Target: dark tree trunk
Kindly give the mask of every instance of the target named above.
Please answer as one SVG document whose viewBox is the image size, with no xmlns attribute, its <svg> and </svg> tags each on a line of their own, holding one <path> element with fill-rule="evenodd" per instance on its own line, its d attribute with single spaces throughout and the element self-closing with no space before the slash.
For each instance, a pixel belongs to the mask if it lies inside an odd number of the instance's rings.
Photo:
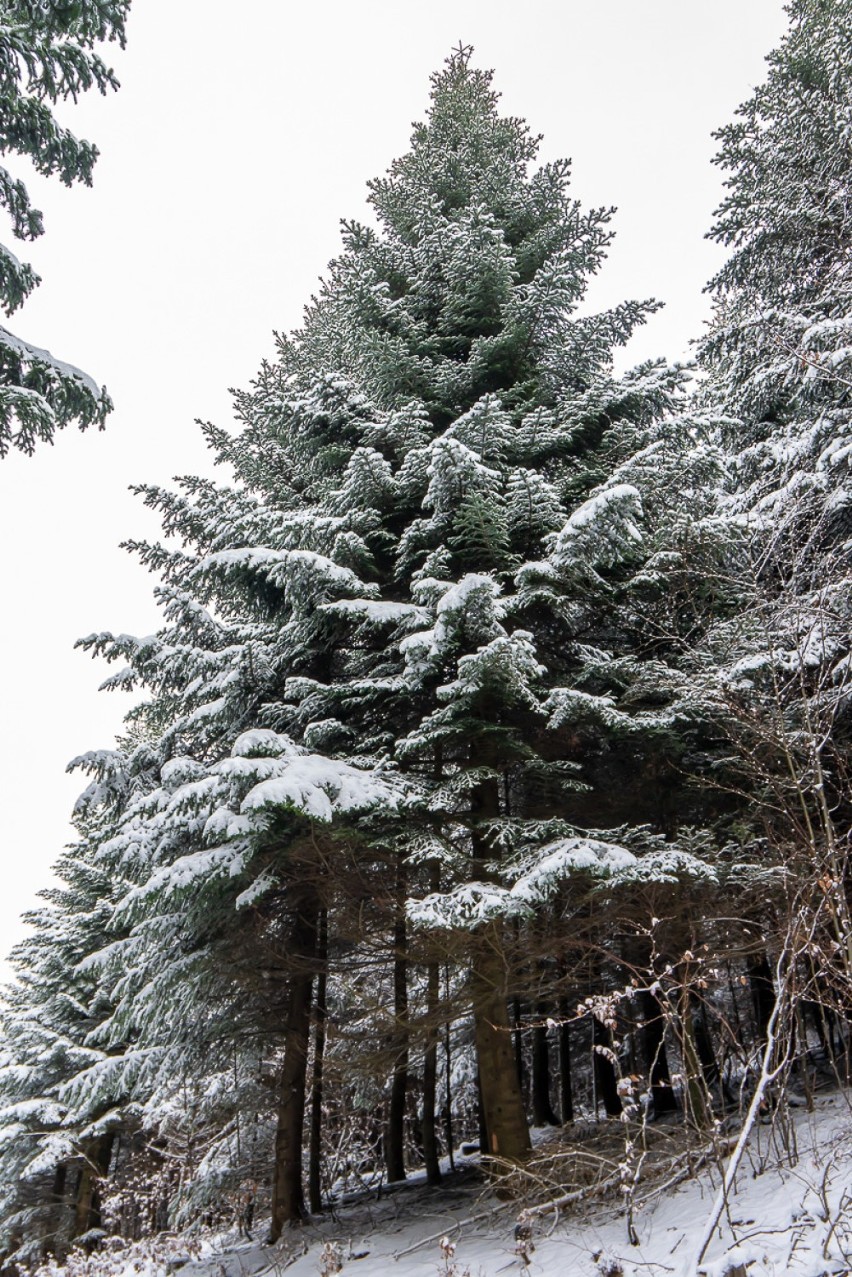
<svg viewBox="0 0 852 1277">
<path fill-rule="evenodd" d="M 560 1013 L 561 1021 L 559 1035 L 560 1093 L 560 1103 L 562 1122 L 565 1124 L 574 1120 L 573 1094 L 572 1083 L 570 1041 L 570 1027 L 568 1001 L 563 997 L 560 1001 Z"/>
<path fill-rule="evenodd" d="M 59 1255 L 61 1250 L 61 1238 L 63 1223 L 68 1224 L 63 1218 L 66 1212 L 67 1163 L 62 1162 L 57 1167 L 55 1172 L 52 1193 L 53 1208 L 47 1230 L 43 1237 L 43 1253 L 45 1257 Z M 0 1271 L 4 1270 L 1 1256 L 0 1258 Z"/>
<path fill-rule="evenodd" d="M 824 1054 L 827 1061 L 831 1059 L 833 1051 L 833 1036 L 830 1030 L 830 1024 L 826 1014 L 826 1010 L 821 1003 L 809 999 L 802 1001 L 803 1008 L 813 1025 L 816 1032 L 818 1043 Z"/>
<path fill-rule="evenodd" d="M 520 997 L 516 994 L 512 997 L 513 1045 L 516 1069 L 522 1097 L 526 1097 L 527 1085 L 526 1070 L 524 1064 L 522 1027 L 522 1005 Z"/>
<path fill-rule="evenodd" d="M 471 968 L 472 1007 L 486 1141 L 485 1154 L 509 1162 L 521 1162 L 530 1150 L 529 1134 L 512 1046 L 512 1029 L 507 1006 L 507 976 L 503 924 L 498 920 L 478 926 L 472 937 Z M 473 796 L 474 815 L 484 821 L 497 817 L 500 811 L 497 784 L 491 780 L 479 784 Z M 494 853 L 478 823 L 472 830 L 473 854 L 472 875 L 474 880 L 487 880 L 486 863 Z"/>
<path fill-rule="evenodd" d="M 746 1045 L 740 1013 L 737 987 L 734 983 L 730 960 L 727 960 L 726 965 L 728 989 L 731 1001 L 733 1030 L 735 1039 L 744 1050 Z"/>
<path fill-rule="evenodd" d="M 775 1005 L 775 993 L 772 973 L 766 953 L 762 952 L 750 960 L 748 967 L 748 976 L 754 1016 L 756 1041 L 761 1044 L 765 1044 L 767 1036 L 769 1022 Z"/>
<path fill-rule="evenodd" d="M 529 1097 L 529 1080 L 524 1060 L 523 1037 L 523 1004 L 519 993 L 515 990 L 512 994 L 511 1003 L 513 1030 L 513 1045 L 519 1085 L 523 1102 L 526 1108 Z M 512 923 L 512 935 L 513 949 L 512 966 L 518 979 L 523 979 L 522 945 L 521 940 L 521 926 L 519 918 L 513 918 Z"/>
<path fill-rule="evenodd" d="M 714 1084 L 717 1066 L 703 1021 L 697 1012 L 701 1009 L 692 989 L 692 968 L 689 961 L 683 961 L 678 970 L 680 985 L 678 996 L 679 1010 L 677 1025 L 684 1077 L 683 1094 L 684 1110 L 688 1118 L 697 1129 L 704 1130 L 710 1125 L 712 1118 L 709 1089 Z M 706 1058 L 709 1046 L 710 1059 Z"/>
<path fill-rule="evenodd" d="M 423 1073 L 423 1104 L 422 1137 L 424 1160 L 428 1183 L 433 1186 L 441 1181 L 436 1124 L 438 1041 L 440 994 L 440 971 L 437 959 L 427 965 L 427 1018 Z M 440 887 L 440 874 L 436 867 L 430 871 L 430 891 L 437 892 Z"/>
<path fill-rule="evenodd" d="M 302 1219 L 305 1213 L 302 1179 L 302 1155 L 306 1081 L 311 1015 L 311 998 L 316 957 L 319 904 L 315 893 L 310 887 L 297 893 L 291 903 L 295 911 L 291 927 L 288 957 L 291 963 L 287 1016 L 284 1037 L 284 1062 L 280 1079 L 274 1156 L 270 1242 L 278 1241 L 285 1224 Z"/>
<path fill-rule="evenodd" d="M 479 1145 L 482 1153 L 485 1154 L 487 1150 L 487 1132 L 483 1099 L 481 1078 L 477 1068 L 476 1084 L 477 1102 L 477 1124 Z"/>
<path fill-rule="evenodd" d="M 84 1151 L 84 1159 L 77 1186 L 72 1234 L 72 1239 L 80 1237 L 92 1230 L 100 1228 L 102 1223 L 100 1185 L 108 1171 L 114 1140 L 114 1134 L 108 1133 L 90 1142 Z"/>
<path fill-rule="evenodd" d="M 693 1025 L 696 1047 L 704 1078 L 708 1087 L 714 1086 L 720 1079 L 721 1075 L 707 1020 L 705 1005 L 696 998 L 693 1003 Z"/>
<path fill-rule="evenodd" d="M 515 1162 L 523 1160 L 530 1148 L 529 1134 L 517 1079 L 511 1041 L 511 1029 L 505 999 L 505 975 L 500 948 L 501 937 L 499 925 L 489 924 L 485 932 L 480 932 L 472 966 L 472 985 L 475 1031 L 486 1139 L 486 1153 L 501 1159 Z"/>
<path fill-rule="evenodd" d="M 450 1170 L 455 1171 L 454 1148 L 454 1128 L 452 1110 L 452 1075 L 451 1071 L 452 1055 L 452 1026 L 448 1019 L 445 1028 L 445 1132 Z M 446 977 L 446 995 L 448 1004 L 450 995 L 449 980 L 449 974 L 447 970 Z"/>
<path fill-rule="evenodd" d="M 649 990 L 640 990 L 638 997 L 643 1019 L 640 1037 L 643 1065 L 649 1080 L 655 1116 L 675 1111 L 677 1104 L 671 1082 L 665 1044 L 665 1018 L 658 999 Z"/>
<path fill-rule="evenodd" d="M 618 1117 L 622 1112 L 622 1106 L 618 1091 L 618 1081 L 615 1066 L 611 1058 L 612 1046 L 612 1035 L 610 1030 L 595 1017 L 593 1017 L 593 1047 L 602 1049 L 594 1049 L 594 1068 L 597 1099 L 603 1102 L 607 1116 Z"/>
<path fill-rule="evenodd" d="M 546 1021 L 547 1009 L 545 1003 L 539 1002 L 536 1008 L 536 1023 L 533 1031 L 532 1054 L 532 1097 L 533 1121 L 536 1126 L 559 1125 L 559 1121 L 553 1110 L 550 1095 L 551 1076 L 550 1067 L 550 1053 Z"/>
<path fill-rule="evenodd" d="M 309 1203 L 311 1212 L 318 1215 L 322 1210 L 321 1171 L 321 1149 L 324 1059 L 326 1028 L 327 951 L 327 912 L 324 908 L 319 914 L 317 948 L 317 985 L 314 1007 L 314 1055 L 311 1100 L 309 1149 Z"/>
<path fill-rule="evenodd" d="M 404 864 L 400 859 L 397 872 L 397 916 L 394 923 L 394 982 L 395 1054 L 388 1111 L 383 1144 L 386 1174 L 389 1183 L 402 1181 L 406 1178 L 404 1144 L 409 1055 L 407 934 L 404 911 L 405 903 L 406 877 Z"/>
</svg>

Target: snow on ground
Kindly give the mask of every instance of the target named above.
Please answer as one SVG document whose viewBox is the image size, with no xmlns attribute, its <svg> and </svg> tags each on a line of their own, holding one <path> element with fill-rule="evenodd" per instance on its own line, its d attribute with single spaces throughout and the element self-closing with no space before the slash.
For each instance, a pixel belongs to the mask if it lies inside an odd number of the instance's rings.
<svg viewBox="0 0 852 1277">
<path fill-rule="evenodd" d="M 530 1219 L 532 1247 L 516 1241 L 515 1229 L 521 1213 L 517 1202 L 502 1202 L 486 1190 L 467 1158 L 439 1189 L 428 1189 L 418 1176 L 392 1192 L 364 1196 L 337 1208 L 330 1217 L 288 1231 L 275 1247 L 229 1237 L 205 1240 L 194 1258 L 181 1238 L 162 1246 L 158 1254 L 141 1248 L 70 1264 L 66 1277 L 157 1277 L 179 1269 L 183 1277 L 308 1277 L 483 1277 L 512 1274 L 546 1277 L 818 1277 L 852 1275 L 852 1093 L 819 1096 L 813 1114 L 799 1109 L 754 1131 L 727 1210 L 703 1263 L 697 1263 L 696 1249 L 721 1179 L 719 1168 L 708 1163 L 697 1175 L 669 1188 L 665 1178 L 639 1183 L 633 1221 L 638 1245 L 630 1244 L 625 1207 L 616 1192 Z"/>
</svg>

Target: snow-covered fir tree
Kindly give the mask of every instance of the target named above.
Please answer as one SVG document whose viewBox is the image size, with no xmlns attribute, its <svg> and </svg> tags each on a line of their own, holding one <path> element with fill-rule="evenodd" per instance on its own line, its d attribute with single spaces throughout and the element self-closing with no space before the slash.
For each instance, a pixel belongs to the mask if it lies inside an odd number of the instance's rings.
<svg viewBox="0 0 852 1277">
<path fill-rule="evenodd" d="M 105 40 L 124 42 L 129 0 L 4 0 L 0 9 L 0 80 L 2 99 L 0 153 L 25 156 L 40 174 L 58 177 L 64 184 L 91 183 L 98 148 L 77 136 L 54 115 L 53 106 L 96 87 L 102 94 L 119 86 L 114 74 L 96 49 Z M 88 375 L 0 326 L 0 459 L 13 447 L 31 454 L 38 441 L 49 441 L 56 430 L 75 422 L 82 428 L 103 422 L 112 405 L 107 395 Z M 0 204 L 10 219 L 14 237 L 32 241 L 44 232 L 42 213 L 33 206 L 24 181 L 4 169 L 0 173 Z M 40 281 L 35 272 L 6 246 L 0 246 L 0 304 L 7 316 L 17 310 Z"/>
<path fill-rule="evenodd" d="M 65 1087 L 105 1065 L 106 1056 L 89 1038 L 112 1009 L 97 972 L 87 967 L 87 959 L 115 940 L 111 924 L 114 907 L 122 892 L 122 882 L 105 866 L 96 864 L 84 838 L 56 864 L 60 884 L 43 892 L 44 904 L 26 917 L 33 931 L 11 954 L 18 977 L 3 1008 L 2 1067 L 0 1071 L 0 1166 L 2 1170 L 4 1251 L 16 1250 L 19 1260 L 35 1260 L 45 1253 L 63 1254 L 72 1238 L 86 1235 L 101 1225 L 100 1181 L 107 1172 L 117 1130 L 127 1128 L 121 1093 L 106 1075 L 77 1099 Z"/>
<path fill-rule="evenodd" d="M 711 398 L 732 416 L 739 484 L 752 511 L 781 539 L 795 541 L 781 556 L 791 561 L 791 549 L 819 548 L 848 536 L 849 448 L 850 277 L 846 207 L 850 153 L 849 63 L 852 46 L 852 14 L 842 1 L 796 0 L 789 5 L 790 31 L 770 58 L 767 80 L 739 110 L 737 120 L 717 134 L 722 146 L 716 161 L 727 171 L 727 192 L 711 234 L 734 251 L 709 286 L 715 301 L 714 320 L 701 348 L 702 363 L 709 373 Z"/>
<path fill-rule="evenodd" d="M 424 1142 L 435 1139 L 435 1024 L 468 1016 L 473 1032 L 486 1152 L 498 1163 L 522 1160 L 530 1143 L 507 998 L 530 999 L 538 1017 L 578 991 L 597 995 L 623 977 L 620 954 L 572 975 L 578 953 L 606 954 L 618 918 L 713 883 L 709 839 L 680 829 L 706 822 L 707 798 L 685 778 L 707 742 L 689 658 L 696 637 L 726 604 L 712 592 L 729 544 L 716 504 L 724 466 L 710 416 L 686 412 L 683 371 L 654 362 L 616 378 L 611 361 L 655 304 L 632 301 L 598 315 L 584 312 L 582 298 L 610 243 L 611 209 L 582 210 L 570 195 L 568 162 L 534 166 L 538 143 L 522 120 L 501 116 L 491 80 L 460 47 L 433 79 L 430 111 L 406 154 L 369 188 L 374 224 L 344 223 L 343 247 L 298 329 L 236 402 L 239 430 L 206 429 L 211 449 L 235 476 L 230 486 L 187 478 L 177 492 L 142 488 L 170 543 L 131 546 L 158 576 L 165 623 L 156 636 L 92 635 L 86 646 L 123 664 L 109 685 L 145 689 L 120 755 L 92 754 L 80 864 L 122 886 L 107 936 L 97 934 L 76 968 L 96 981 L 102 1017 L 83 1037 L 87 1057 L 44 1080 L 24 1067 L 25 1095 L 63 1095 L 56 1120 L 83 1138 L 98 1095 L 163 1139 L 203 1127 L 205 1152 L 187 1167 L 181 1202 L 203 1181 L 237 1184 L 246 1169 L 238 1106 L 249 1092 L 271 1171 L 272 1237 L 303 1211 L 303 1126 L 319 1052 L 310 1019 L 322 980 L 340 1015 L 383 1043 L 388 1091 L 382 1143 L 389 1176 L 405 1175 L 401 1133 L 422 1056 Z M 619 1108 L 604 1016 L 595 1036 L 602 1082 Z M 440 1004 L 435 984 L 438 960 L 455 966 L 453 1003 Z M 59 1174 L 69 1156 L 52 1143 L 39 1166 Z M 392 1008 L 366 1001 L 370 983 L 392 994 Z M 529 994 L 558 964 L 563 984 Z M 5 1038 L 19 1034 L 14 1009 Z"/>
<path fill-rule="evenodd" d="M 718 135 L 727 191 L 711 235 L 733 251 L 710 285 L 715 304 L 713 322 L 700 348 L 706 404 L 725 418 L 724 437 L 731 459 L 731 486 L 726 510 L 741 531 L 743 552 L 736 561 L 742 612 L 714 632 L 710 665 L 739 755 L 739 783 L 754 793 L 750 825 L 812 899 L 807 907 L 824 914 L 830 946 L 839 943 L 849 970 L 850 886 L 848 863 L 849 632 L 852 603 L 849 588 L 852 433 L 852 277 L 848 215 L 852 117 L 852 10 L 841 0 L 791 0 L 789 32 L 769 58 L 767 78 Z"/>
</svg>

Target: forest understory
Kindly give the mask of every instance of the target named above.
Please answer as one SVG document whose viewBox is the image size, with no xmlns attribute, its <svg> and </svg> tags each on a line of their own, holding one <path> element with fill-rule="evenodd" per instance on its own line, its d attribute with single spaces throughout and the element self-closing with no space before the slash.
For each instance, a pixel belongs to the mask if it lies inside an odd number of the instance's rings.
<svg viewBox="0 0 852 1277">
<path fill-rule="evenodd" d="M 441 1188 L 429 1188 L 421 1171 L 403 1184 L 365 1183 L 358 1191 L 341 1183 L 325 1213 L 289 1227 L 274 1246 L 261 1242 L 268 1220 L 258 1218 L 253 1231 L 204 1229 L 189 1235 L 164 1234 L 135 1243 L 114 1239 L 92 1256 L 79 1252 L 61 1266 L 53 1260 L 38 1270 L 39 1277 L 164 1277 L 178 1271 L 190 1277 L 259 1277 L 287 1272 L 294 1277 L 330 1277 L 337 1272 L 359 1277 L 494 1277 L 502 1272 L 548 1277 L 665 1277 L 846 1277 L 852 1270 L 852 1187 L 848 1176 L 852 1151 L 852 1096 L 824 1079 L 809 1111 L 804 1092 L 790 1094 L 791 1109 L 764 1114 L 751 1133 L 743 1160 L 702 1260 L 696 1259 L 742 1119 L 731 1114 L 704 1144 L 675 1119 L 641 1127 L 616 1121 L 578 1123 L 578 1130 L 533 1129 L 533 1154 L 522 1175 L 496 1193 L 482 1177 L 478 1153 L 455 1151 L 453 1171 L 445 1157 Z"/>
</svg>

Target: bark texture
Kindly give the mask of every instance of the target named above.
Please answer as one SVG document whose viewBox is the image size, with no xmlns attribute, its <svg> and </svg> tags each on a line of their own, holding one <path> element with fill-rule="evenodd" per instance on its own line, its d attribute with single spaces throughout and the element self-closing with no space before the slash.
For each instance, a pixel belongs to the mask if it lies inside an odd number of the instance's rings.
<svg viewBox="0 0 852 1277">
<path fill-rule="evenodd" d="M 289 958 L 292 965 L 284 1040 L 284 1061 L 279 1083 L 277 1121 L 274 1156 L 270 1242 L 278 1241 L 285 1224 L 305 1217 L 305 1207 L 302 1180 L 302 1156 L 306 1082 L 311 1016 L 311 1000 L 316 958 L 317 929 L 319 908 L 315 894 L 308 887 L 295 902 L 290 935 Z"/>
</svg>

